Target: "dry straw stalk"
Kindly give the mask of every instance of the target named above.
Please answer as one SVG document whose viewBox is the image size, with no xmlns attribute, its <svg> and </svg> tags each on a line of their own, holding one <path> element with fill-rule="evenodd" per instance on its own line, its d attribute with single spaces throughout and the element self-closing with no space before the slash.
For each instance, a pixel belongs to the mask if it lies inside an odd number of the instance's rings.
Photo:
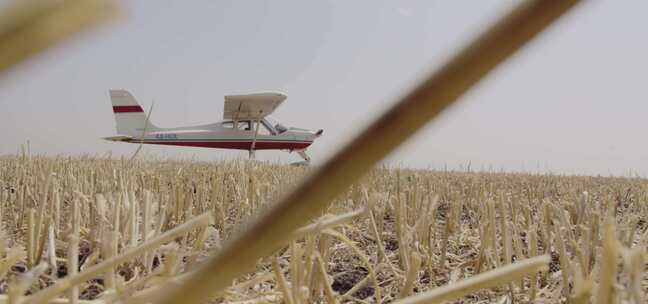
<svg viewBox="0 0 648 304">
<path fill-rule="evenodd" d="M 534 274 L 547 268 L 550 258 L 548 255 L 545 255 L 531 258 L 482 273 L 468 279 L 435 289 L 429 292 L 423 293 L 394 302 L 397 304 L 439 303 L 445 301 L 453 300 L 482 289 L 491 288 L 517 280 L 519 280 L 525 276 Z"/>
<path fill-rule="evenodd" d="M 232 280 L 252 267 L 259 258 L 267 256 L 289 239 L 290 233 L 310 219 L 316 218 L 335 197 L 429 121 L 453 103 L 484 76 L 525 44 L 578 2 L 577 0 L 554 1 L 548 0 L 525 1 L 461 51 L 445 65 L 379 118 L 335 155 L 322 167 L 253 224 L 225 247 L 182 286 L 161 297 L 162 303 L 201 303 L 231 284 Z"/>
<path fill-rule="evenodd" d="M 211 219 L 208 214 L 202 214 L 168 231 L 163 234 L 149 240 L 138 247 L 130 249 L 119 255 L 103 261 L 75 275 L 67 277 L 63 279 L 57 280 L 55 284 L 38 292 L 29 298 L 29 303 L 45 303 L 53 299 L 70 288 L 95 277 L 111 269 L 116 265 L 126 262 L 178 237 L 194 229 L 204 227 L 210 223 Z"/>
</svg>

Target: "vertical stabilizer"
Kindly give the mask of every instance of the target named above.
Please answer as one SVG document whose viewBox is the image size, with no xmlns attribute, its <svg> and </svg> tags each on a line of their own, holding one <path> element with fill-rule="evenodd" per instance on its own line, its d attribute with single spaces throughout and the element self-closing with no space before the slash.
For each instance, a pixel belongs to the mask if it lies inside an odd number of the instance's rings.
<svg viewBox="0 0 648 304">
<path fill-rule="evenodd" d="M 128 135 L 134 137 L 141 137 L 144 131 L 149 132 L 160 129 L 147 120 L 147 116 L 142 107 L 137 102 L 131 93 L 125 90 L 109 90 L 112 105 L 112 109 L 115 116 L 117 134 L 122 135 Z"/>
</svg>

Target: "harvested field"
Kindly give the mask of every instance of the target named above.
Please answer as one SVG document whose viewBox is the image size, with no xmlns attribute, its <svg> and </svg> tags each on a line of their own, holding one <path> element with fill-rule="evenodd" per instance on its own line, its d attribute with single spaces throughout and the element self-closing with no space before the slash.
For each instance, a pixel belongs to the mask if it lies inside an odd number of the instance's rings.
<svg viewBox="0 0 648 304">
<path fill-rule="evenodd" d="M 644 259 L 648 227 L 646 223 L 648 188 L 645 179 L 629 178 L 577 177 L 502 173 L 447 172 L 387 169 L 375 169 L 337 199 L 317 221 L 294 232 L 292 242 L 260 261 L 213 301 L 233 303 L 391 302 L 417 294 L 458 303 L 526 302 L 549 303 L 570 301 L 574 303 L 643 303 L 647 285 Z M 109 160 L 90 157 L 30 157 L 25 154 L 0 157 L 0 212 L 2 220 L 0 246 L 0 300 L 36 302 L 56 298 L 57 303 L 81 300 L 140 303 L 155 302 L 163 288 L 188 277 L 206 257 L 214 253 L 285 191 L 297 184 L 311 169 L 245 161 L 202 162 Z M 536 265 L 515 276 L 507 273 L 511 263 L 545 255 L 530 261 Z M 471 278 L 479 280 L 464 293 L 456 290 Z M 408 297 L 403 303 L 418 303 L 416 297 Z M 496 268 L 506 272 L 489 277 Z"/>
</svg>

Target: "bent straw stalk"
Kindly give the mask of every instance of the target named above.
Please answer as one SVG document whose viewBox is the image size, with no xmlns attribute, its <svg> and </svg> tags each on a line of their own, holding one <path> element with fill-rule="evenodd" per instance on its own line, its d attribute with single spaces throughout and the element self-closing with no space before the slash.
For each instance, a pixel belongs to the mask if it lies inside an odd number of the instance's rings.
<svg viewBox="0 0 648 304">
<path fill-rule="evenodd" d="M 209 261 L 193 276 L 179 288 L 170 288 L 170 293 L 160 298 L 162 303 L 201 303 L 231 284 L 233 279 L 248 269 L 260 258 L 268 255 L 286 242 L 292 231 L 317 215 L 342 191 L 359 178 L 375 164 L 396 148 L 430 120 L 438 115 L 499 64 L 511 55 L 578 2 L 578 0 L 554 1 L 546 0 L 524 2 L 465 48 L 456 56 L 361 133 L 297 188 L 286 196 L 275 206 L 253 223 Z"/>
<path fill-rule="evenodd" d="M 332 290 L 331 285 L 327 276 L 325 268 L 324 263 L 321 256 L 317 253 L 315 254 L 317 270 L 321 278 L 322 285 L 323 285 L 327 303 L 338 304 L 339 302 L 335 296 L 335 292 Z"/>
<path fill-rule="evenodd" d="M 499 286 L 510 282 L 522 279 L 524 276 L 538 272 L 547 268 L 550 261 L 550 255 L 543 255 L 506 265 L 499 268 L 482 273 L 470 278 L 423 293 L 394 302 L 396 304 L 440 303 L 441 302 L 456 299 L 479 290 Z"/>
<path fill-rule="evenodd" d="M 363 208 L 362 209 L 335 216 L 330 218 L 324 218 L 317 222 L 304 227 L 298 229 L 293 232 L 292 233 L 291 239 L 299 239 L 311 233 L 318 231 L 322 231 L 335 226 L 345 223 L 362 214 L 367 211 Z"/>
<path fill-rule="evenodd" d="M 278 285 L 279 289 L 283 295 L 283 299 L 284 303 L 289 304 L 293 304 L 294 302 L 286 279 L 282 271 L 277 258 L 275 257 L 272 261 L 272 267 L 275 275 L 275 279 Z"/>
</svg>

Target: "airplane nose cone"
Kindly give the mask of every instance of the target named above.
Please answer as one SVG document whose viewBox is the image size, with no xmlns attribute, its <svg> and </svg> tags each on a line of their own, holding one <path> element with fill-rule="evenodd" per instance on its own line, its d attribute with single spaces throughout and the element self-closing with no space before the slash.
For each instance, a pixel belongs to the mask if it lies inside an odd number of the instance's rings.
<svg viewBox="0 0 648 304">
<path fill-rule="evenodd" d="M 323 129 L 319 129 L 315 134 L 317 137 L 321 136 L 323 133 Z"/>
</svg>

